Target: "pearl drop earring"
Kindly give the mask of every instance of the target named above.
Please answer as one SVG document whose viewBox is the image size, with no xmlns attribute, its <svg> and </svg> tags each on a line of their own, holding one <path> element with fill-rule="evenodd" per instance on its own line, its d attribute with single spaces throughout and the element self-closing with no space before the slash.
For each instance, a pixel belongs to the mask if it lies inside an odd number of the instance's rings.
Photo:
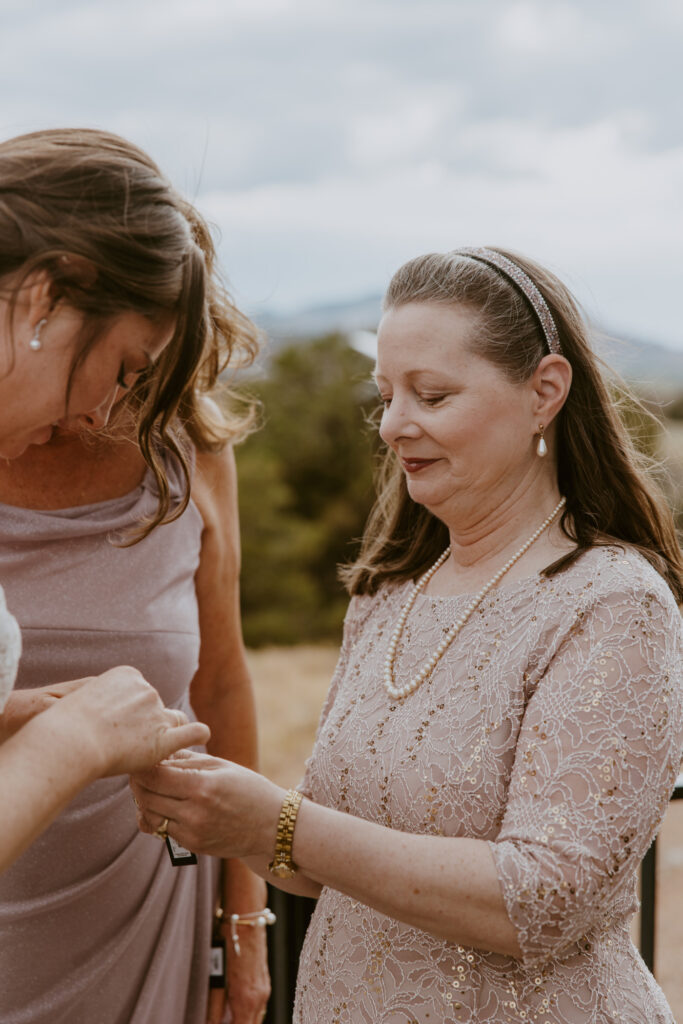
<svg viewBox="0 0 683 1024">
<path fill-rule="evenodd" d="M 40 338 L 40 333 L 42 329 L 47 322 L 47 318 L 43 318 L 35 325 L 34 335 L 29 342 L 30 349 L 35 352 L 40 351 L 42 347 L 42 342 Z"/>
<path fill-rule="evenodd" d="M 544 429 L 545 429 L 543 424 L 539 424 L 538 429 L 540 436 L 537 445 L 536 449 L 538 456 L 543 457 L 547 455 L 548 448 L 544 438 Z"/>
</svg>

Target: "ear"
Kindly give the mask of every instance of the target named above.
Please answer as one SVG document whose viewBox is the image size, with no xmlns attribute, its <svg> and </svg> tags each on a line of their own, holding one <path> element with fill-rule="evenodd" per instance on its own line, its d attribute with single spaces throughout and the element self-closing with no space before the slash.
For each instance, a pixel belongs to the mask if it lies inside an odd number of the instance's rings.
<svg viewBox="0 0 683 1024">
<path fill-rule="evenodd" d="M 529 382 L 532 392 L 532 410 L 536 419 L 547 427 L 553 420 L 565 403 L 571 386 L 572 372 L 570 364 L 563 356 L 555 354 L 549 354 L 542 359 Z"/>
<path fill-rule="evenodd" d="M 47 318 L 55 305 L 54 288 L 54 282 L 50 274 L 45 270 L 41 269 L 29 274 L 21 287 L 18 299 L 18 305 L 23 307 L 30 325 L 34 326 L 43 319 Z"/>
<path fill-rule="evenodd" d="M 68 292 L 69 288 L 87 289 L 93 286 L 97 278 L 97 270 L 87 258 L 76 255 L 64 254 L 58 257 L 50 269 L 38 269 L 27 277 L 21 289 L 22 294 L 20 301 L 27 310 L 30 322 L 33 326 L 51 313 Z"/>
</svg>

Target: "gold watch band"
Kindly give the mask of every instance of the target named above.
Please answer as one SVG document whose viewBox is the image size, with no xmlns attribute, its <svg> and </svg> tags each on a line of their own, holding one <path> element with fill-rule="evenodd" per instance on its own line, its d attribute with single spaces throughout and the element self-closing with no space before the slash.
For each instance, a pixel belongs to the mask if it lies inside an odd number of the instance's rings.
<svg viewBox="0 0 683 1024">
<path fill-rule="evenodd" d="M 304 795 L 291 788 L 287 793 L 281 808 L 278 822 L 274 858 L 268 866 L 269 871 L 280 878 L 290 878 L 296 873 L 297 868 L 292 859 L 292 850 L 294 830 L 298 812 Z"/>
</svg>

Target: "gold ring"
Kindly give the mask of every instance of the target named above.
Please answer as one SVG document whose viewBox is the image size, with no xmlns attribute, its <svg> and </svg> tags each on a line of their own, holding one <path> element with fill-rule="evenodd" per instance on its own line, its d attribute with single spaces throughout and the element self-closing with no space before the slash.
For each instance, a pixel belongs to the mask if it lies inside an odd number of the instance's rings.
<svg viewBox="0 0 683 1024">
<path fill-rule="evenodd" d="M 166 840 L 168 837 L 168 833 L 167 829 L 169 822 L 169 818 L 167 817 L 162 820 L 162 821 L 153 834 L 157 837 L 162 840 Z"/>
</svg>

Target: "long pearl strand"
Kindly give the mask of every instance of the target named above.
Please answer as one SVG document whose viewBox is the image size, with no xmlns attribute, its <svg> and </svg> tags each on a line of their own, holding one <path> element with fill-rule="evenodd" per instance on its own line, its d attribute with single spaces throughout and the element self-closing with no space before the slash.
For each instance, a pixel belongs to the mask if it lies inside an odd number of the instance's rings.
<svg viewBox="0 0 683 1024">
<path fill-rule="evenodd" d="M 451 550 L 450 545 L 432 566 L 424 574 L 414 586 L 400 613 L 398 621 L 392 634 L 385 659 L 383 679 L 386 690 L 394 700 L 406 697 L 416 690 L 431 673 L 442 656 L 486 595 L 499 581 L 552 523 L 565 505 L 566 500 L 563 496 L 552 512 L 531 536 L 490 580 L 478 592 L 416 675 L 403 686 L 396 686 L 394 680 L 394 664 L 398 646 L 408 616 L 419 593 L 423 591 L 432 577 L 449 556 Z"/>
</svg>

